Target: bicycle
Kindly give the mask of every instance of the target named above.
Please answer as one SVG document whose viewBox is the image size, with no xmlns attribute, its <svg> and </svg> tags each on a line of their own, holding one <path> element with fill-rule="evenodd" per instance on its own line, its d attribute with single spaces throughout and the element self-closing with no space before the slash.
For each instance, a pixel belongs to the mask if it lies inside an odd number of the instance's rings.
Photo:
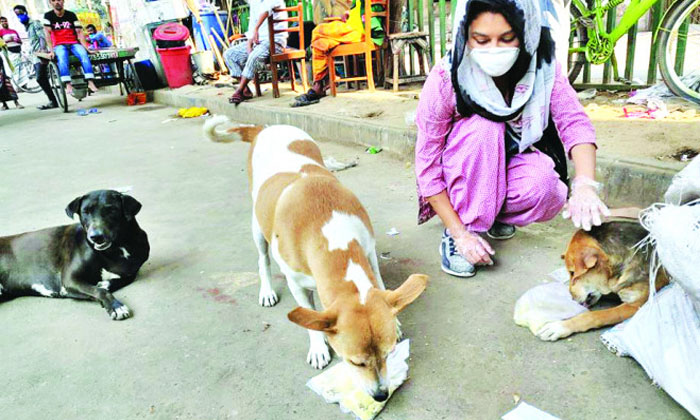
<svg viewBox="0 0 700 420">
<path fill-rule="evenodd" d="M 608 33 L 604 17 L 609 13 L 614 13 L 614 8 L 625 0 L 609 0 L 604 4 L 599 0 L 572 0 L 571 9 L 571 28 L 568 64 L 568 76 L 571 83 L 575 81 L 586 61 L 595 64 L 602 64 L 611 61 L 615 81 L 629 82 L 619 77 L 617 62 L 614 52 L 614 47 L 617 41 L 628 32 L 645 13 L 660 0 L 632 0 L 622 16 L 619 23 Z M 687 46 L 689 33 L 700 39 L 700 0 L 676 0 L 665 13 L 658 29 L 654 34 L 656 50 L 651 53 L 656 54 L 662 78 L 674 94 L 700 104 L 700 92 L 695 90 L 682 78 L 685 61 L 696 63 L 697 58 L 690 55 L 686 61 Z M 586 2 L 593 2 L 593 7 L 589 8 Z M 689 53 L 698 54 L 699 50 Z"/>
<path fill-rule="evenodd" d="M 30 55 L 23 50 L 21 51 L 19 64 L 15 65 L 10 58 L 9 52 L 6 47 L 3 47 L 5 57 L 8 61 L 10 71 L 9 76 L 17 92 L 36 93 L 41 91 L 41 88 L 37 81 L 37 74 Z"/>
</svg>

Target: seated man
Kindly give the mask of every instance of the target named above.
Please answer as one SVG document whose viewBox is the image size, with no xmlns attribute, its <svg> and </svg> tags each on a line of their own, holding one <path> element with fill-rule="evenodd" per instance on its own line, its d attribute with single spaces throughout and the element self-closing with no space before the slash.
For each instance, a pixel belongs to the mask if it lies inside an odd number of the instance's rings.
<svg viewBox="0 0 700 420">
<path fill-rule="evenodd" d="M 61 81 L 65 83 L 66 94 L 72 94 L 72 89 L 69 61 L 69 52 L 79 58 L 89 90 L 95 94 L 98 90 L 93 81 L 94 77 L 92 65 L 88 56 L 88 48 L 80 21 L 74 13 L 63 8 L 64 0 L 49 0 L 53 9 L 44 15 L 44 25 L 48 47 L 51 58 L 56 57 L 58 62 L 59 73 Z"/>
<path fill-rule="evenodd" d="M 312 53 L 312 68 L 314 84 L 308 92 L 298 97 L 292 105 L 294 107 L 304 106 L 316 103 L 324 96 L 329 86 L 326 82 L 328 76 L 327 59 L 328 53 L 339 44 L 361 42 L 364 37 L 364 6 L 365 0 L 354 0 L 352 8 L 344 13 L 340 19 L 320 24 L 313 30 L 311 43 Z M 377 17 L 373 17 L 371 23 L 371 33 L 372 41 L 378 45 L 382 45 L 384 40 L 384 32 L 381 20 Z M 381 5 L 374 5 L 373 10 L 377 11 L 381 9 Z"/>
<path fill-rule="evenodd" d="M 91 44 L 94 49 L 98 49 L 109 48 L 113 46 L 112 42 L 109 40 L 103 32 L 98 32 L 93 24 L 89 24 L 85 27 L 88 34 L 88 38 Z"/>
<path fill-rule="evenodd" d="M 239 86 L 228 101 L 237 105 L 243 101 L 252 98 L 253 94 L 247 86 L 255 75 L 255 70 L 270 56 L 270 43 L 268 27 L 265 21 L 271 14 L 275 20 L 288 19 L 288 12 L 274 12 L 273 9 L 286 7 L 284 0 L 250 0 L 249 28 L 246 34 L 247 42 L 233 46 L 224 52 L 223 56 L 231 76 L 240 79 Z M 275 33 L 274 41 L 275 45 L 275 52 L 281 53 L 287 45 L 288 32 Z M 287 29 L 287 22 L 277 22 L 274 30 Z"/>
</svg>

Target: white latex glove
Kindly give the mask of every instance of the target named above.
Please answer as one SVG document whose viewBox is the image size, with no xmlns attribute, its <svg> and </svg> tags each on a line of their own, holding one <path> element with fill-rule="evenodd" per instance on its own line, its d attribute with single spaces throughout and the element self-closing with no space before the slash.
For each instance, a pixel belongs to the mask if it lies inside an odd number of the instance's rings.
<svg viewBox="0 0 700 420">
<path fill-rule="evenodd" d="M 458 251 L 468 262 L 474 265 L 493 265 L 493 261 L 490 256 L 495 254 L 495 252 L 487 241 L 478 234 L 470 232 L 465 229 L 463 229 L 458 232 L 451 232 L 453 238 Z"/>
<path fill-rule="evenodd" d="M 598 196 L 598 191 L 601 186 L 601 184 L 589 178 L 580 176 L 572 180 L 571 192 L 569 200 L 565 206 L 562 215 L 565 219 L 571 218 L 572 221 L 577 228 L 582 228 L 587 231 L 593 226 L 597 226 L 601 225 L 605 217 L 610 216 L 610 211 L 606 205 L 602 202 Z"/>
</svg>

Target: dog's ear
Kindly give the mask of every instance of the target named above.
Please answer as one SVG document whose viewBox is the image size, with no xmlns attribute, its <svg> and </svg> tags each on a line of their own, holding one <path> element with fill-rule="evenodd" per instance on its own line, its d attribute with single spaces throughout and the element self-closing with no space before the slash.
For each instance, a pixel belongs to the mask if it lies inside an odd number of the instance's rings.
<svg viewBox="0 0 700 420">
<path fill-rule="evenodd" d="M 288 319 L 293 322 L 305 328 L 318 331 L 322 331 L 328 333 L 336 333 L 336 327 L 337 315 L 326 310 L 322 312 L 300 307 L 298 307 L 288 313 Z"/>
<path fill-rule="evenodd" d="M 81 196 L 76 198 L 68 204 L 65 210 L 66 213 L 68 217 L 72 219 L 74 215 L 74 214 L 78 213 L 79 215 L 80 211 L 80 206 L 83 196 Z"/>
<path fill-rule="evenodd" d="M 585 255 L 584 254 L 583 260 L 585 267 L 589 269 L 593 268 L 597 263 L 598 262 L 598 258 L 597 253 L 590 252 Z"/>
<path fill-rule="evenodd" d="M 416 299 L 427 287 L 429 276 L 422 274 L 412 274 L 400 287 L 392 291 L 386 291 L 386 301 L 393 309 L 394 314 L 397 314 Z"/>
<path fill-rule="evenodd" d="M 123 212 L 126 219 L 130 221 L 134 219 L 135 215 L 139 212 L 142 206 L 140 202 L 128 195 L 123 194 L 121 195 Z"/>
</svg>

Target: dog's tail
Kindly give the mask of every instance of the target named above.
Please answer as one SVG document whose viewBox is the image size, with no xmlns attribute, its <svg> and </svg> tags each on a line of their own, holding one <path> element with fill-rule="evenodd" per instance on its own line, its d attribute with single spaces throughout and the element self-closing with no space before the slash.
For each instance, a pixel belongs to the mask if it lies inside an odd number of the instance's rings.
<svg viewBox="0 0 700 420">
<path fill-rule="evenodd" d="M 219 126 L 230 124 L 230 121 L 228 117 L 224 115 L 216 115 L 206 120 L 203 129 L 204 136 L 212 141 L 226 143 L 238 140 L 249 143 L 253 141 L 260 131 L 265 127 L 256 125 L 240 125 L 223 129 L 218 129 Z"/>
</svg>

